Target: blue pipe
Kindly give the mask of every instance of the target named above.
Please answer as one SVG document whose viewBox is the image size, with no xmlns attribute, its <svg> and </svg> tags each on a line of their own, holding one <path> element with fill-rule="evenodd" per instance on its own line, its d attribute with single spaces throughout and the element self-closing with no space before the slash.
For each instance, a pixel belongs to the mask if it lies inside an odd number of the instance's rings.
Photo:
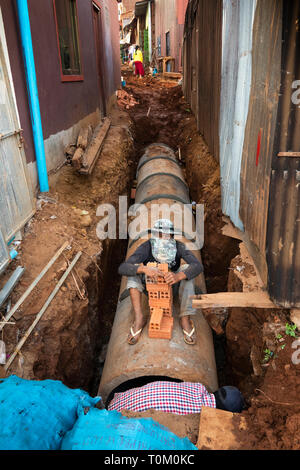
<svg viewBox="0 0 300 470">
<path fill-rule="evenodd" d="M 24 61 L 28 95 L 33 133 L 35 151 L 36 155 L 37 168 L 40 190 L 42 192 L 48 192 L 49 188 L 45 152 L 41 118 L 38 94 L 35 65 L 33 52 L 31 32 L 28 8 L 27 0 L 17 0 L 17 5 L 19 20 L 22 46 Z"/>
</svg>

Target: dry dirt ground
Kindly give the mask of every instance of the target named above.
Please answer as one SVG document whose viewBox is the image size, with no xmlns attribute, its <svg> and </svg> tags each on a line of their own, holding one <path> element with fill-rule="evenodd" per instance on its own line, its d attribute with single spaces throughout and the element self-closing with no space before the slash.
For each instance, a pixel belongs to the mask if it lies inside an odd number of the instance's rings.
<svg viewBox="0 0 300 470">
<path fill-rule="evenodd" d="M 129 69 L 124 68 L 122 73 L 126 80 L 125 90 L 136 102 L 132 106 L 115 108 L 111 117 L 113 125 L 108 135 L 103 151 L 91 177 L 79 176 L 71 166 L 65 166 L 53 177 L 50 196 L 57 202 L 40 202 L 40 208 L 27 226 L 19 256 L 0 280 L 2 286 L 13 268 L 19 265 L 25 266 L 26 272 L 12 296 L 13 305 L 65 240 L 69 241 L 70 247 L 49 272 L 14 316 L 15 325 L 6 325 L 3 336 L 9 355 L 25 332 L 75 253 L 82 250 L 82 256 L 74 272 L 76 281 L 70 276 L 23 347 L 8 372 L 34 380 L 48 378 L 61 380 L 70 387 L 79 387 L 96 394 L 99 377 L 114 316 L 120 281 L 117 275 L 117 267 L 126 255 L 127 241 L 101 242 L 96 235 L 97 216 L 96 209 L 103 202 L 117 205 L 118 196 L 129 194 L 138 161 L 146 145 L 155 141 L 168 144 L 183 158 L 185 174 L 193 201 L 205 204 L 205 243 L 202 254 L 208 293 L 242 289 L 235 274 L 235 268 L 243 262 L 239 257 L 239 242 L 220 233 L 224 223 L 222 219 L 219 166 L 209 151 L 203 138 L 197 131 L 196 123 L 189 106 L 184 99 L 181 86 L 174 82 L 166 82 L 149 76 L 142 80 L 135 79 Z M 248 426 L 247 433 L 239 437 L 243 449 L 300 449 L 300 408 L 299 404 L 300 384 L 300 366 L 292 362 L 294 338 L 286 333 L 285 326 L 289 319 L 289 312 L 248 309 L 231 309 L 226 315 L 220 331 L 216 329 L 215 340 L 220 385 L 230 384 L 239 386 L 246 399 L 248 409 L 243 412 Z M 195 443 L 197 439 L 197 418 L 191 416 L 191 424 L 183 429 L 179 418 L 172 421 L 172 430 L 181 436 L 186 435 Z M 264 353 L 268 348 L 272 355 Z"/>
</svg>

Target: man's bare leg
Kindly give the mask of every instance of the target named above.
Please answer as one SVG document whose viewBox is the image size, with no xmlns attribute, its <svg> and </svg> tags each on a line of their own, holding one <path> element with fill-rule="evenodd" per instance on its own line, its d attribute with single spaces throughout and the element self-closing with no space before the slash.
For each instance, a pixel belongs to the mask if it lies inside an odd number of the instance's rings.
<svg viewBox="0 0 300 470">
<path fill-rule="evenodd" d="M 141 298 L 142 294 L 141 293 L 138 289 L 132 288 L 128 291 L 130 291 L 130 296 L 134 312 L 134 317 L 133 332 L 135 333 L 144 327 L 145 323 L 145 322 L 142 310 Z M 138 340 L 140 336 L 141 332 L 139 335 L 134 336 L 133 338 L 130 332 L 129 338 L 130 344 L 135 344 Z"/>
<path fill-rule="evenodd" d="M 189 315 L 184 316 L 180 317 L 180 322 L 182 329 L 186 331 L 187 333 L 191 333 L 193 329 L 193 326 L 191 320 L 191 316 Z M 194 335 L 193 333 L 190 337 L 186 336 L 186 339 L 187 343 L 194 344 L 195 340 Z"/>
</svg>

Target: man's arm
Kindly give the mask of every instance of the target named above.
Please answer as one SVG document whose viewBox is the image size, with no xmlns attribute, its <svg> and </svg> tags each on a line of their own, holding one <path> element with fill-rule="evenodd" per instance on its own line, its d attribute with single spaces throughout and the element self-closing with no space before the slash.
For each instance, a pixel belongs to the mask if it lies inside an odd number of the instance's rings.
<svg viewBox="0 0 300 470">
<path fill-rule="evenodd" d="M 200 262 L 190 250 L 188 250 L 184 244 L 180 242 L 178 242 L 178 253 L 179 257 L 184 259 L 189 266 L 188 268 L 184 270 L 184 274 L 185 274 L 187 279 L 189 280 L 194 278 L 204 271 L 202 263 Z"/>
<path fill-rule="evenodd" d="M 119 266 L 118 273 L 122 276 L 135 276 L 137 273 L 140 264 L 146 262 L 149 257 L 150 242 L 146 241 L 138 247 L 136 251 L 124 262 Z"/>
<path fill-rule="evenodd" d="M 184 244 L 178 241 L 177 248 L 177 253 L 179 257 L 184 259 L 189 266 L 188 268 L 183 271 L 177 273 L 169 272 L 165 274 L 165 281 L 170 285 L 175 284 L 185 279 L 189 280 L 194 278 L 200 274 L 203 270 L 203 266 L 199 260 L 194 256 L 190 250 L 187 250 Z"/>
<path fill-rule="evenodd" d="M 170 272 L 170 271 L 167 273 L 165 273 L 164 277 L 167 284 L 172 285 L 177 283 L 184 279 L 188 279 L 184 271 L 178 273 Z"/>
<path fill-rule="evenodd" d="M 139 246 L 135 252 L 124 262 L 119 266 L 118 273 L 122 276 L 134 276 L 137 274 L 144 274 L 147 276 L 155 278 L 158 275 L 164 275 L 158 268 L 152 268 L 145 265 L 142 263 L 147 263 L 151 258 L 151 248 L 150 243 L 151 242 L 147 241 Z"/>
</svg>

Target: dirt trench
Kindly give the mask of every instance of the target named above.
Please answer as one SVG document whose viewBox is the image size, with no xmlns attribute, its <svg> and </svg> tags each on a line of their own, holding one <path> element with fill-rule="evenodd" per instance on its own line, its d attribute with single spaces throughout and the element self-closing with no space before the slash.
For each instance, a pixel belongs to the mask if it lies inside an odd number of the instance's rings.
<svg viewBox="0 0 300 470">
<path fill-rule="evenodd" d="M 5 326 L 4 337 L 9 355 L 32 321 L 67 266 L 67 262 L 81 249 L 82 255 L 74 273 L 78 286 L 70 276 L 38 325 L 23 347 L 9 371 L 27 379 L 60 379 L 70 388 L 82 388 L 95 396 L 98 388 L 114 317 L 121 280 L 117 274 L 118 265 L 123 261 L 127 248 L 127 240 L 99 240 L 96 233 L 97 222 L 96 209 L 100 203 L 110 203 L 117 208 L 119 195 L 129 195 L 138 162 L 146 145 L 155 141 L 171 146 L 183 162 L 183 168 L 193 201 L 205 204 L 205 237 L 202 256 L 208 293 L 243 289 L 236 269 L 245 262 L 240 257 L 239 241 L 222 235 L 221 229 L 224 224 L 222 217 L 219 165 L 210 153 L 202 136 L 198 133 L 195 119 L 182 94 L 182 88 L 178 84 L 148 77 L 137 81 L 126 67 L 122 72 L 126 80 L 125 90 L 138 103 L 125 109 L 115 107 L 111 114 L 112 124 L 103 151 L 92 176 L 87 178 L 77 174 L 71 166 L 64 166 L 53 178 L 50 195 L 56 202 L 40 202 L 38 211 L 26 228 L 19 255 L 6 274 L 6 278 L 17 264 L 23 264 L 27 271 L 13 294 L 12 305 L 18 299 L 65 240 L 69 240 L 71 248 L 54 266 L 14 317 L 16 324 Z M 289 320 L 289 313 L 285 311 L 272 312 L 253 309 L 232 309 L 218 316 L 213 312 L 206 312 L 207 319 L 213 329 L 219 381 L 219 385 L 237 385 L 246 398 L 247 408 L 243 413 L 248 423 L 248 430 L 242 438 L 241 447 L 245 449 L 299 449 L 300 413 L 298 396 L 300 392 L 299 366 L 291 362 L 293 338 L 285 333 L 285 325 Z M 187 429 L 180 429 L 179 434 L 190 438 L 195 443 L 197 439 L 197 426 L 191 424 Z M 265 360 L 265 349 L 271 350 L 274 354 Z M 283 337 L 283 343 L 277 340 L 278 333 Z M 174 428 L 180 428 L 180 418 Z"/>
<path fill-rule="evenodd" d="M 241 449 L 300 449 L 300 408 L 299 403 L 300 381 L 300 366 L 291 360 L 295 338 L 286 333 L 286 324 L 291 324 L 288 310 L 239 309 L 228 309 L 228 311 L 205 311 L 205 315 L 213 330 L 218 373 L 219 385 L 236 385 L 242 392 L 246 401 L 247 409 L 242 413 L 247 423 L 247 431 L 238 434 Z M 209 151 L 205 141 L 198 131 L 196 122 L 189 106 L 184 99 L 181 86 L 176 83 L 166 82 L 149 77 L 141 81 L 134 78 L 130 70 L 124 68 L 123 73 L 126 80 L 125 90 L 138 102 L 127 110 L 134 124 L 136 156 L 140 158 L 146 145 L 154 141 L 169 144 L 184 162 L 183 168 L 190 191 L 191 198 L 197 203 L 203 203 L 205 208 L 205 233 L 202 254 L 206 283 L 208 292 L 235 291 L 243 291 L 243 285 L 238 274 L 242 269 L 246 284 L 255 277 L 254 268 L 241 256 L 240 241 L 222 234 L 221 230 L 224 224 L 221 208 L 221 194 L 219 165 Z M 197 434 L 196 429 L 191 426 L 183 432 L 194 442 Z"/>
</svg>

